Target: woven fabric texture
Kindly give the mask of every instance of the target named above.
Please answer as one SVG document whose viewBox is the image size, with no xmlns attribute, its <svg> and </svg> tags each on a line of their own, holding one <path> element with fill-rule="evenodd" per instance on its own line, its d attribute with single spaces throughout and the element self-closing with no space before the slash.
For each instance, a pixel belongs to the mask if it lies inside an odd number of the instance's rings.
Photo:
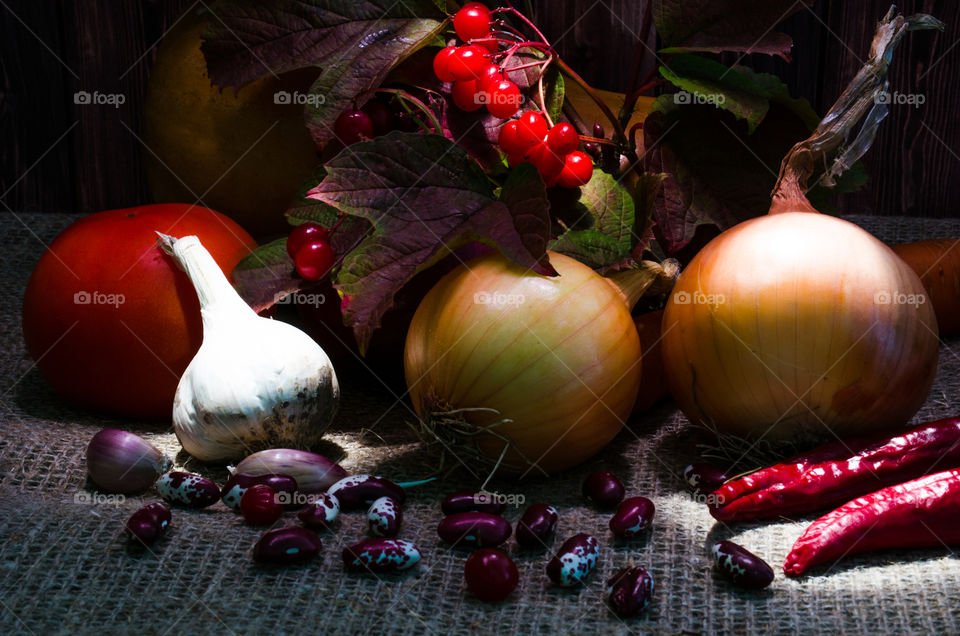
<svg viewBox="0 0 960 636">
<path fill-rule="evenodd" d="M 59 399 L 35 369 L 22 341 L 20 307 L 28 276 L 43 248 L 74 216 L 51 214 L 1 214 L 0 223 L 6 246 L 0 261 L 0 340 L 4 353 L 0 362 L 0 632 L 18 634 L 76 633 L 200 634 L 293 633 L 395 634 L 714 633 L 959 633 L 960 562 L 948 548 L 888 552 L 852 557 L 801 579 L 786 579 L 779 570 L 790 547 L 816 515 L 795 519 L 724 527 L 687 493 L 681 478 L 683 467 L 699 459 L 696 432 L 670 402 L 637 416 L 603 453 L 577 468 L 549 479 L 494 479 L 486 489 L 556 505 L 561 517 L 555 549 L 563 538 L 582 531 L 599 537 L 602 549 L 598 568 L 584 589 L 564 591 L 549 584 L 544 572 L 548 553 L 520 551 L 512 540 L 507 547 L 520 569 L 520 585 L 505 603 L 484 604 L 465 590 L 462 572 L 468 552 L 446 546 L 436 537 L 440 498 L 453 490 L 479 487 L 481 479 L 460 468 L 445 480 L 410 489 L 401 537 L 415 541 L 423 552 L 422 564 L 404 574 L 377 576 L 345 573 L 340 556 L 341 548 L 366 536 L 365 514 L 344 513 L 337 531 L 323 535 L 324 550 L 313 563 L 289 567 L 265 567 L 252 563 L 250 550 L 262 531 L 250 527 L 220 503 L 203 511 L 174 510 L 172 531 L 149 551 L 129 548 L 120 531 L 127 517 L 156 493 L 127 498 L 123 503 L 77 503 L 97 491 L 87 483 L 83 450 L 94 432 L 109 425 L 137 432 L 177 458 L 178 465 L 223 482 L 227 472 L 185 461 L 169 425 L 116 419 L 79 410 Z M 343 454 L 342 465 L 351 472 L 377 472 L 398 481 L 421 479 L 438 464 L 436 453 L 419 445 L 410 425 L 415 417 L 403 398 L 378 386 L 343 383 L 343 401 L 324 452 Z M 584 475 L 600 466 L 617 472 L 631 493 L 649 496 L 658 507 L 654 527 L 647 538 L 627 543 L 613 541 L 606 524 L 610 516 L 585 505 L 579 494 Z M 762 592 L 733 589 L 712 571 L 709 544 L 724 537 L 737 541 L 767 560 L 778 574 L 772 586 Z M 605 580 L 621 566 L 646 566 L 656 579 L 655 601 L 644 615 L 622 622 L 605 607 Z M 960 220 L 850 217 L 886 242 L 960 235 Z M 944 342 L 935 385 L 916 422 L 951 415 L 960 367 L 960 342 Z M 505 514 L 514 523 L 523 509 L 512 505 Z"/>
</svg>

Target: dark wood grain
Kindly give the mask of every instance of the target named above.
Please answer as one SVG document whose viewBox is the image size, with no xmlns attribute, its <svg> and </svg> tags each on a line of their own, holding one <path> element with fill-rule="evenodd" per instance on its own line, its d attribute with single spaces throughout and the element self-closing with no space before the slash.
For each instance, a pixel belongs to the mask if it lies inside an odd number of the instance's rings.
<svg viewBox="0 0 960 636">
<path fill-rule="evenodd" d="M 142 106 L 156 43 L 185 9 L 198 6 L 193 0 L 7 0 L 0 7 L 0 192 L 3 204 L 13 209 L 87 212 L 148 202 L 150 197 L 143 169 L 143 147 L 140 142 Z M 960 63 L 960 3 L 953 0 L 908 0 L 898 4 L 904 13 L 927 12 L 947 22 L 945 34 L 911 33 L 897 51 L 891 71 L 891 90 L 926 97 L 921 107 L 894 105 L 865 161 L 872 180 L 866 189 L 839 202 L 841 211 L 960 218 L 960 129 L 953 114 L 960 92 L 957 80 Z M 737 62 L 783 77 L 794 95 L 803 96 L 822 114 L 835 100 L 865 54 L 877 20 L 889 9 L 889 0 L 821 1 L 791 17 L 779 28 L 795 39 L 791 63 L 765 56 L 722 56 L 725 63 Z M 520 0 L 516 6 L 530 6 L 536 21 L 571 65 L 596 87 L 623 92 L 629 89 L 647 0 Z M 80 90 L 123 94 L 127 100 L 120 107 L 74 104 L 74 94 Z M 646 75 L 656 64 L 653 54 L 646 54 L 639 76 Z M 654 36 L 644 42 L 656 51 Z"/>
<path fill-rule="evenodd" d="M 61 60 L 62 50 L 59 5 L 52 0 L 28 0 L 10 4 L 8 10 L 0 9 L 0 138 L 0 198 L 0 210 L 73 210 L 74 204 L 71 144 L 77 133 L 66 102 L 67 82 L 75 72 Z"/>
</svg>

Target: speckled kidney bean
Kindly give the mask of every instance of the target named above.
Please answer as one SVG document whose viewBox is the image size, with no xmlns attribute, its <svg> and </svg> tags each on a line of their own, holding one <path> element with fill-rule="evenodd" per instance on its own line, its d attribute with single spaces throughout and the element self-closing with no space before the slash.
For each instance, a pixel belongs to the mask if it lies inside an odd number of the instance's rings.
<svg viewBox="0 0 960 636">
<path fill-rule="evenodd" d="M 465 512 L 484 512 L 498 515 L 502 513 L 506 506 L 506 504 L 484 494 L 473 491 L 458 491 L 448 495 L 441 501 L 441 509 L 444 515 L 448 515 Z"/>
<path fill-rule="evenodd" d="M 608 580 L 608 602 L 616 614 L 622 618 L 627 618 L 636 614 L 647 608 L 654 592 L 654 581 L 652 576 L 645 568 L 637 566 L 622 568 Z"/>
<path fill-rule="evenodd" d="M 399 506 L 405 502 L 405 493 L 403 488 L 391 480 L 378 476 L 366 474 L 359 474 L 346 477 L 333 484 L 327 491 L 338 498 L 342 511 L 366 508 L 375 500 L 384 497 L 391 497 Z"/>
<path fill-rule="evenodd" d="M 562 587 L 571 587 L 583 582 L 592 571 L 596 565 L 599 554 L 599 544 L 593 536 L 585 533 L 581 533 L 571 537 L 565 541 L 557 553 L 548 564 L 546 570 L 548 576 L 553 582 Z"/>
<path fill-rule="evenodd" d="M 638 496 L 626 499 L 620 505 L 617 511 L 611 518 L 609 522 L 609 528 L 617 538 L 632 538 L 638 536 L 649 528 L 654 517 L 655 511 L 654 503 L 648 498 Z"/>
<path fill-rule="evenodd" d="M 714 492 L 724 484 L 729 478 L 721 469 L 713 465 L 706 463 L 693 463 L 684 469 L 684 479 L 689 486 L 698 494 L 708 494 Z"/>
<path fill-rule="evenodd" d="M 342 558 L 347 569 L 355 571 L 385 572 L 397 570 L 405 570 L 416 564 L 421 558 L 421 552 L 412 542 L 399 539 L 380 538 L 365 540 L 345 548 L 342 553 Z"/>
<path fill-rule="evenodd" d="M 297 482 L 292 476 L 274 473 L 259 475 L 238 472 L 233 474 L 220 491 L 220 497 L 224 504 L 235 511 L 240 512 L 240 501 L 246 489 L 254 485 L 267 485 L 278 493 L 285 493 L 289 495 L 292 501 L 297 491 Z M 291 503 L 287 508 L 299 507 L 299 504 Z"/>
<path fill-rule="evenodd" d="M 317 555 L 323 546 L 319 537 L 312 531 L 299 526 L 288 526 L 271 530 L 264 533 L 255 545 L 253 552 L 253 559 L 259 562 L 283 564 L 308 561 Z"/>
<path fill-rule="evenodd" d="M 559 517 L 556 508 L 543 503 L 535 503 L 527 508 L 516 526 L 516 539 L 518 544 L 526 548 L 542 548 L 555 532 Z"/>
<path fill-rule="evenodd" d="M 712 548 L 716 568 L 722 575 L 733 583 L 746 588 L 757 589 L 767 587 L 774 580 L 774 573 L 771 567 L 762 559 L 737 544 L 730 541 L 724 540 L 715 544 Z"/>
<path fill-rule="evenodd" d="M 583 483 L 582 492 L 585 497 L 596 505 L 603 508 L 611 508 L 617 505 L 623 498 L 625 494 L 625 489 L 621 481 L 612 472 L 599 470 L 590 474 Z"/>
<path fill-rule="evenodd" d="M 220 488 L 212 481 L 202 476 L 186 472 L 172 471 L 162 474 L 156 483 L 156 488 L 161 497 L 167 501 L 181 504 L 193 508 L 203 508 L 211 505 L 220 499 Z"/>
<path fill-rule="evenodd" d="M 439 537 L 443 540 L 460 546 L 479 547 L 494 547 L 507 541 L 512 533 L 512 528 L 510 523 L 501 517 L 492 514 L 480 512 L 454 513 L 444 518 L 439 524 L 437 530 Z"/>
<path fill-rule="evenodd" d="M 164 535 L 172 520 L 171 510 L 159 502 L 153 502 L 142 507 L 133 513 L 126 523 L 125 530 L 129 539 L 145 545 L 152 544 Z"/>
<path fill-rule="evenodd" d="M 339 502 L 336 496 L 328 493 L 321 493 L 316 495 L 312 495 L 312 503 L 308 504 L 299 511 L 297 515 L 299 520 L 305 525 L 314 529 L 329 529 L 332 523 L 338 518 L 340 510 Z"/>
<path fill-rule="evenodd" d="M 381 497 L 374 501 L 371 505 L 367 513 L 368 522 L 371 535 L 378 537 L 395 537 L 399 530 L 403 516 L 400 506 L 391 497 Z"/>
</svg>

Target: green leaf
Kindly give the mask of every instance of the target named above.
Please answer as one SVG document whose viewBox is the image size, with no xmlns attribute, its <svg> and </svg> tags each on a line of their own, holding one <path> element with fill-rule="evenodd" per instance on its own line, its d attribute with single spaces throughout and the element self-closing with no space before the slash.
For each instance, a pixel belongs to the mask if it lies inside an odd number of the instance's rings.
<svg viewBox="0 0 960 636">
<path fill-rule="evenodd" d="M 675 103 L 705 103 L 728 110 L 739 119 L 746 119 L 748 126 L 748 132 L 752 133 L 768 111 L 771 100 L 777 98 L 789 98 L 787 86 L 775 75 L 756 73 L 747 67 L 739 66 L 728 67 L 718 62 L 697 55 L 678 55 L 671 59 L 669 67 L 661 66 L 659 71 L 663 77 L 682 90 L 673 96 Z"/>
<path fill-rule="evenodd" d="M 636 233 L 634 200 L 626 190 L 610 175 L 599 169 L 595 169 L 591 180 L 581 188 L 581 195 L 575 207 L 562 213 L 561 221 L 567 229 L 550 243 L 550 249 L 577 259 L 595 269 L 604 269 L 615 265 L 628 258 L 641 237 Z"/>
<path fill-rule="evenodd" d="M 731 51 L 747 54 L 755 53 L 776 54 L 788 60 L 793 40 L 787 35 L 774 31 L 775 26 L 794 13 L 813 4 L 813 0 L 653 0 L 653 16 L 657 32 L 663 46 L 661 53 L 705 52 L 716 53 Z"/>
<path fill-rule="evenodd" d="M 219 0 L 210 9 L 216 19 L 211 20 L 201 48 L 207 62 L 208 73 L 215 85 L 239 87 L 258 78 L 312 66 L 324 68 L 352 59 L 371 57 L 382 57 L 381 51 L 385 48 L 401 53 L 414 44 L 405 40 L 413 34 L 438 29 L 446 16 L 432 0 L 359 0 L 348 2 L 337 0 L 274 0 L 268 3 L 249 0 Z"/>
<path fill-rule="evenodd" d="M 343 213 L 364 219 L 373 227 L 362 243 L 345 257 L 334 283 L 344 294 L 344 320 L 353 328 L 362 351 L 397 292 L 412 277 L 464 243 L 479 240 L 495 246 L 515 262 L 543 274 L 555 274 L 542 248 L 547 242 L 549 224 L 545 207 L 530 204 L 537 196 L 536 186 L 528 184 L 530 173 L 521 173 L 512 184 L 508 178 L 504 201 L 497 200 L 482 168 L 461 148 L 442 136 L 396 132 L 348 147 L 327 164 L 327 176 L 308 196 L 338 208 Z"/>
<path fill-rule="evenodd" d="M 238 263 L 232 273 L 233 283 L 239 294 L 255 311 L 259 312 L 274 305 L 285 296 L 298 290 L 303 280 L 294 275 L 294 265 L 286 251 L 286 241 L 285 237 L 263 245 L 252 252 Z"/>
</svg>

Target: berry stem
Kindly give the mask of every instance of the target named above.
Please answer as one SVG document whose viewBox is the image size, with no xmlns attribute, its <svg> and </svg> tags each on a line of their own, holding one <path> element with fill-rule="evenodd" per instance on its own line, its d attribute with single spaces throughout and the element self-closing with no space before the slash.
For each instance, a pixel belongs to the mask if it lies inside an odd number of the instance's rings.
<svg viewBox="0 0 960 636">
<path fill-rule="evenodd" d="M 543 33 L 538 29 L 534 23 L 521 12 L 513 7 L 506 7 L 492 10 L 491 13 L 502 12 L 511 13 L 516 16 L 530 28 L 541 40 L 545 44 L 549 45 L 549 41 Z"/>
<path fill-rule="evenodd" d="M 626 135 L 619 121 L 607 104 L 603 101 L 593 88 L 561 58 L 557 57 L 557 63 L 561 71 L 583 89 L 587 94 L 597 105 L 611 123 L 614 129 L 615 135 L 615 140 L 621 143 L 626 142 Z"/>
<path fill-rule="evenodd" d="M 378 88 L 376 92 L 392 94 L 399 98 L 401 106 L 418 124 L 424 132 L 442 134 L 442 127 L 431 109 L 419 99 L 407 92 L 400 89 Z M 414 115 L 407 105 L 407 102 L 411 103 L 429 119 L 432 130 L 424 126 L 422 122 Z"/>
</svg>

